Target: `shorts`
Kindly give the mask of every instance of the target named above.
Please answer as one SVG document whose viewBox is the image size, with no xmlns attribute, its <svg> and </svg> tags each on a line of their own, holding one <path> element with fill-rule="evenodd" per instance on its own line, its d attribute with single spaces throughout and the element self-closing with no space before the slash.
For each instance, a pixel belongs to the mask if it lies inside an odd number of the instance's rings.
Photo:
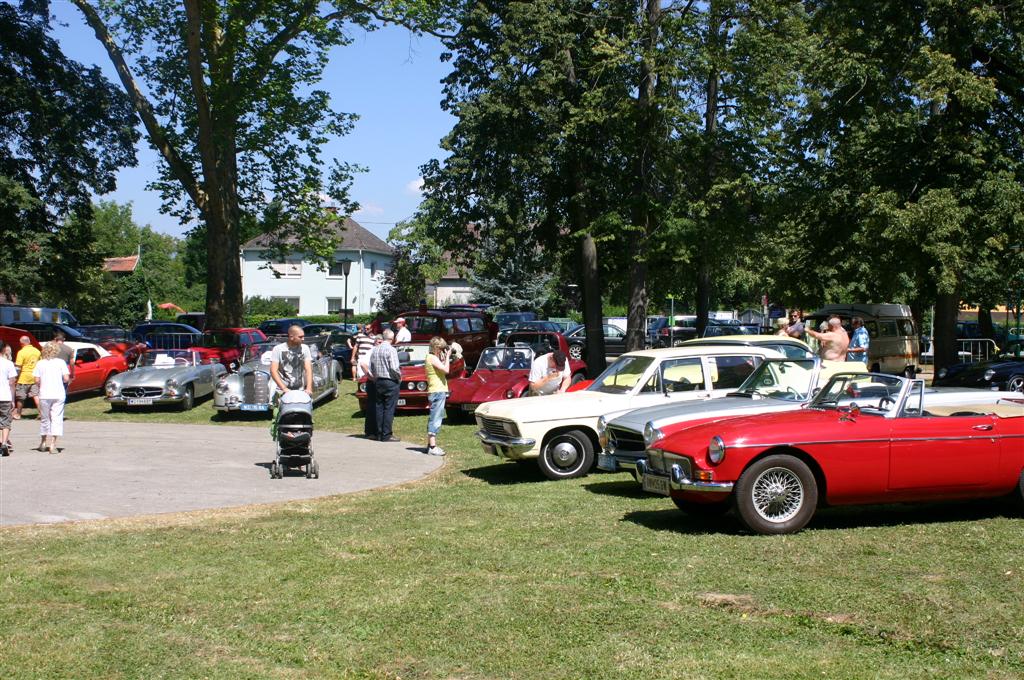
<svg viewBox="0 0 1024 680">
<path fill-rule="evenodd" d="M 20 383 L 16 384 L 16 398 L 19 400 L 24 400 L 30 397 L 34 398 L 39 396 L 39 387 L 35 382 L 27 384 L 22 384 Z"/>
<path fill-rule="evenodd" d="M 429 435 L 437 435 L 440 430 L 445 413 L 445 406 L 448 392 L 434 392 L 428 394 L 428 400 L 430 407 L 427 430 Z"/>
<path fill-rule="evenodd" d="M 10 429 L 12 422 L 13 403 L 9 401 L 0 402 L 0 429 Z"/>
</svg>

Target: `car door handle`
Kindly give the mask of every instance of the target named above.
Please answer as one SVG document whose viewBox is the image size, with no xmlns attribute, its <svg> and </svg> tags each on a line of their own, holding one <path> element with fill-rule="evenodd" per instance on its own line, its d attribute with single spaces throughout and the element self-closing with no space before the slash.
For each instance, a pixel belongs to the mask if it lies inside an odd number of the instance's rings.
<svg viewBox="0 0 1024 680">
<path fill-rule="evenodd" d="M 973 430 L 984 431 L 990 431 L 994 428 L 992 424 L 982 424 L 980 425 L 976 425 L 972 427 Z"/>
</svg>

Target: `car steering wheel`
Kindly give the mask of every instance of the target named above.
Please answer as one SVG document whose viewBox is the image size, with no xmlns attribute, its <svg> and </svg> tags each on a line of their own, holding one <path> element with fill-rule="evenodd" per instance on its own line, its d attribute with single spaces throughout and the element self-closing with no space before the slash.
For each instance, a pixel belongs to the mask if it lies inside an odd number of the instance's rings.
<svg viewBox="0 0 1024 680">
<path fill-rule="evenodd" d="M 891 397 L 887 395 L 882 397 L 879 402 L 879 410 L 888 410 L 885 408 L 885 404 L 888 403 L 895 406 L 895 400 Z"/>
<path fill-rule="evenodd" d="M 800 394 L 796 389 L 791 386 L 786 386 L 786 393 L 794 396 L 798 401 L 802 398 Z"/>
</svg>

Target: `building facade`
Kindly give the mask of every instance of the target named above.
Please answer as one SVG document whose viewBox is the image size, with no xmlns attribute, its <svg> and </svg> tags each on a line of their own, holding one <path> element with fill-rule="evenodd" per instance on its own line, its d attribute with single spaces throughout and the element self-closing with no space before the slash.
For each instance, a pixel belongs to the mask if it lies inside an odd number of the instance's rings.
<svg viewBox="0 0 1024 680">
<path fill-rule="evenodd" d="M 378 309 L 382 276 L 393 267 L 392 248 L 349 217 L 336 223 L 342 239 L 327 268 L 323 270 L 299 253 L 290 254 L 281 260 L 268 262 L 268 236 L 262 235 L 243 244 L 241 257 L 243 297 L 258 297 L 283 300 L 291 304 L 299 315 L 339 314 L 347 307 L 354 314 L 372 313 Z M 345 261 L 350 263 L 347 278 L 344 273 Z"/>
</svg>

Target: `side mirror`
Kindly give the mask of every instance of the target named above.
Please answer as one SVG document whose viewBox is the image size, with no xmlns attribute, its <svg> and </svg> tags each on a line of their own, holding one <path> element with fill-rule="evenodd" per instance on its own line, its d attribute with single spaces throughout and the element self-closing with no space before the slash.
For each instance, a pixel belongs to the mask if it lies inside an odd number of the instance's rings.
<svg viewBox="0 0 1024 680">
<path fill-rule="evenodd" d="M 75 365 L 78 366 L 82 365 L 87 362 L 83 359 L 78 357 L 75 361 Z"/>
</svg>

